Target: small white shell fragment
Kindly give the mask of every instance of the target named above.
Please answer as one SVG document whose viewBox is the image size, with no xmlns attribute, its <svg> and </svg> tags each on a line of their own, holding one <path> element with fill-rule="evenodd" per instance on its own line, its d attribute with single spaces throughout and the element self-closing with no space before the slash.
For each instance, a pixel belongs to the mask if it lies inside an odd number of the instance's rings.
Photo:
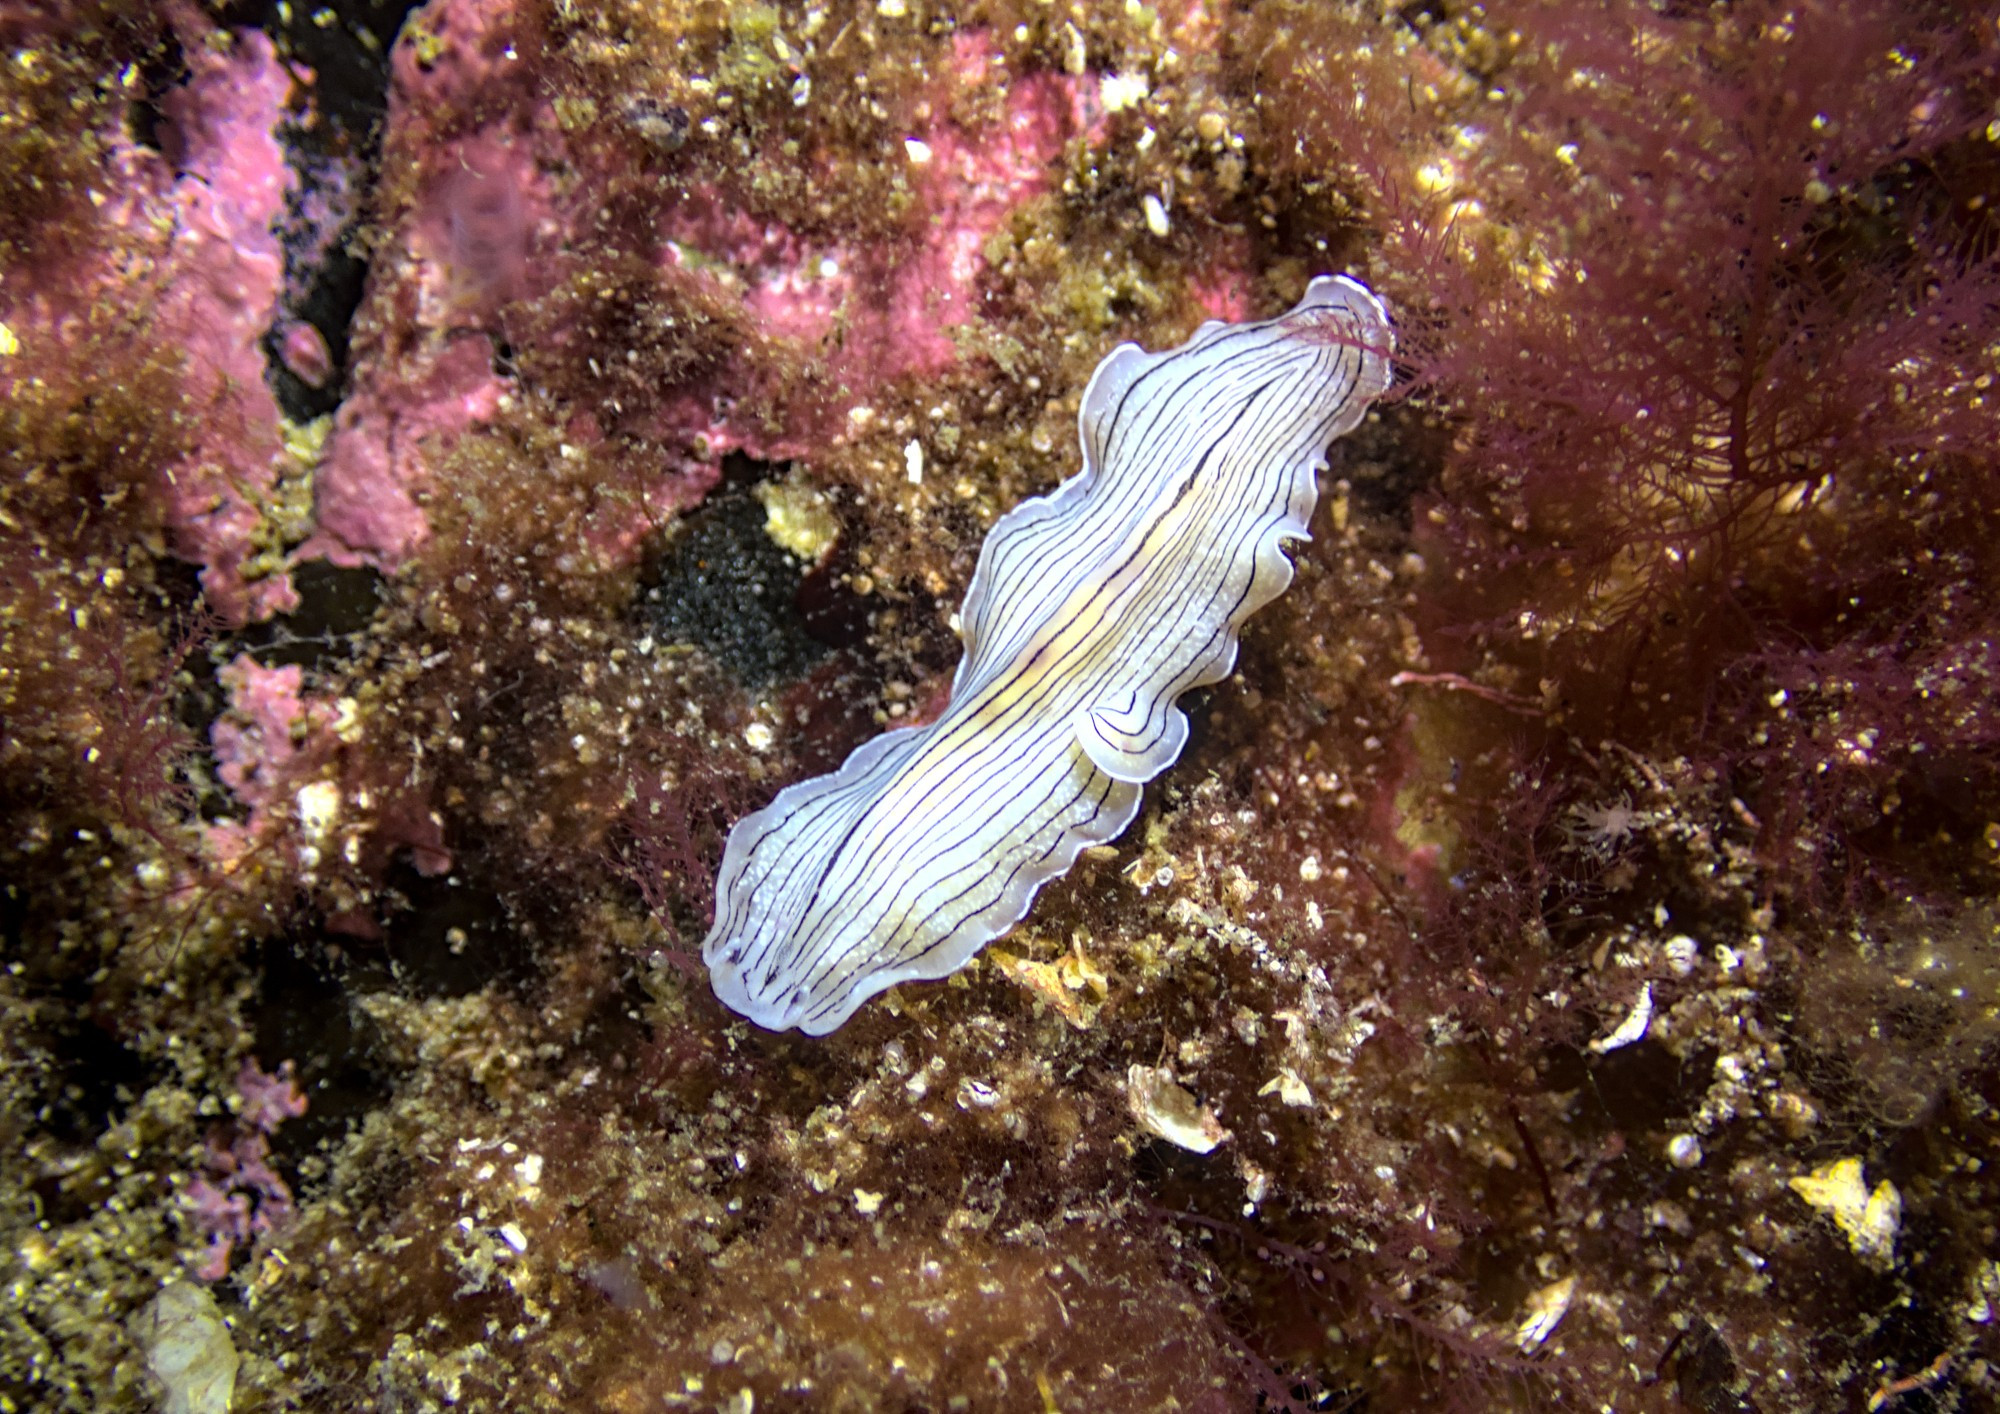
<svg viewBox="0 0 2000 1414">
<path fill-rule="evenodd" d="M 1087 60 L 1087 47 L 1083 36 L 1073 22 L 1066 22 L 1062 31 L 1063 65 L 1064 71 L 1071 76 L 1080 76 L 1085 72 Z"/>
<path fill-rule="evenodd" d="M 1285 1067 L 1259 1090 L 1259 1097 L 1276 1092 L 1282 1103 L 1290 1107 L 1306 1108 L 1313 1104 L 1313 1099 L 1309 1088 L 1303 1079 L 1290 1067 Z"/>
<path fill-rule="evenodd" d="M 1689 1169 L 1699 1166 L 1704 1156 L 1698 1137 L 1688 1133 L 1678 1133 L 1667 1142 L 1666 1153 L 1669 1160 L 1676 1168 Z"/>
<path fill-rule="evenodd" d="M 1865 1184 L 1863 1161 L 1856 1156 L 1828 1162 L 1810 1173 L 1789 1179 L 1788 1186 L 1807 1204 L 1831 1218 L 1847 1238 L 1853 1252 L 1865 1258 L 1891 1259 L 1900 1222 L 1900 1193 L 1887 1179 L 1879 1182 L 1871 1192 Z"/>
<path fill-rule="evenodd" d="M 1106 74 L 1100 81 L 1099 94 L 1101 102 L 1108 113 L 1120 112 L 1137 104 L 1150 93 L 1150 81 L 1143 72 Z"/>
<path fill-rule="evenodd" d="M 1648 1031 L 1653 1013 L 1653 1003 L 1650 983 L 1644 983 L 1630 1012 L 1614 1031 L 1608 1035 L 1589 1043 L 1589 1049 L 1600 1055 L 1632 1044 L 1642 1039 Z"/>
<path fill-rule="evenodd" d="M 1208 1154 L 1231 1136 L 1210 1111 L 1202 1107 L 1192 1094 L 1173 1080 L 1169 1071 L 1135 1064 L 1128 1070 L 1128 1103 L 1135 1118 L 1149 1133 L 1196 1154 Z"/>
<path fill-rule="evenodd" d="M 932 159 L 933 153 L 929 145 L 920 139 L 908 138 L 904 143 L 908 160 L 914 165 L 927 165 Z"/>
<path fill-rule="evenodd" d="M 906 444 L 904 451 L 906 478 L 910 484 L 922 484 L 924 470 L 924 456 L 922 444 L 913 438 Z"/>
<path fill-rule="evenodd" d="M 1526 1304 L 1525 1312 L 1515 1331 L 1515 1343 L 1524 1352 L 1537 1348 L 1551 1335 L 1569 1309 L 1578 1279 L 1573 1275 L 1553 1282 L 1531 1294 Z"/>
<path fill-rule="evenodd" d="M 145 1353 L 148 1366 L 163 1388 L 162 1414 L 227 1414 L 232 1402 L 240 1360 L 219 1307 L 207 1289 L 190 1281 L 171 1281 L 138 1316 L 132 1334 Z"/>
<path fill-rule="evenodd" d="M 991 1084 L 966 1076 L 959 1084 L 956 1101 L 961 1109 L 983 1108 L 993 1108 L 1001 1102 L 1002 1096 Z"/>
<path fill-rule="evenodd" d="M 522 1229 L 516 1224 L 509 1222 L 501 1226 L 498 1230 L 503 1241 L 516 1253 L 525 1253 L 529 1241 Z"/>
<path fill-rule="evenodd" d="M 1171 226 L 1169 215 L 1158 194 L 1146 193 L 1141 202 L 1147 227 L 1155 237 L 1165 238 L 1170 232 Z"/>
<path fill-rule="evenodd" d="M 1974 1294 L 1963 1310 L 1966 1319 L 1976 1324 L 1989 1325 L 1994 1321 L 1996 1304 L 2000 1304 L 2000 1261 L 1988 1259 L 1975 1268 L 1972 1284 Z"/>
<path fill-rule="evenodd" d="M 854 1205 L 858 1214 L 865 1217 L 876 1215 L 880 1210 L 885 1194 L 878 1192 L 872 1192 L 858 1187 L 853 1190 Z"/>
<path fill-rule="evenodd" d="M 334 781 L 315 781 L 302 786 L 296 793 L 295 802 L 300 825 L 307 838 L 315 842 L 323 839 L 339 818 L 342 802 L 341 787 Z"/>
<path fill-rule="evenodd" d="M 1266 1170 L 1246 1160 L 1238 1159 L 1239 1176 L 1243 1179 L 1245 1200 L 1242 1210 L 1244 1217 L 1254 1216 L 1259 1205 L 1269 1194 L 1271 1186 L 1271 1176 Z"/>
<path fill-rule="evenodd" d="M 775 739 L 773 728 L 767 723 L 753 720 L 744 730 L 744 739 L 746 744 L 753 752 L 762 753 L 767 751 L 773 746 Z"/>
</svg>

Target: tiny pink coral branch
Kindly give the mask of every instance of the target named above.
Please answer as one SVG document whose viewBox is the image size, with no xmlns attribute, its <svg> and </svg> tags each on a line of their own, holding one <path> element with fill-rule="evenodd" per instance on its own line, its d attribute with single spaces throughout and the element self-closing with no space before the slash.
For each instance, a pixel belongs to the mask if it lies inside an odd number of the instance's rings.
<svg viewBox="0 0 2000 1414">
<path fill-rule="evenodd" d="M 180 1197 L 195 1233 L 201 1239 L 203 1258 L 194 1271 L 199 1279 L 213 1282 L 227 1275 L 235 1250 L 282 1230 L 296 1211 L 290 1187 L 270 1164 L 269 1137 L 285 1121 L 305 1113 L 308 1101 L 295 1083 L 292 1062 L 287 1060 L 274 1072 L 264 1072 L 251 1057 L 240 1067 L 236 1083 L 240 1105 L 235 1121 L 214 1131 L 207 1141 L 200 1172 L 188 1179 Z"/>
<path fill-rule="evenodd" d="M 296 1085 L 293 1061 L 284 1061 L 275 1073 L 266 1073 L 259 1068 L 254 1058 L 247 1058 L 240 1068 L 236 1083 L 242 1106 L 239 1116 L 242 1122 L 258 1132 L 268 1135 L 287 1119 L 302 1116 L 308 1108 L 308 1100 Z"/>
</svg>

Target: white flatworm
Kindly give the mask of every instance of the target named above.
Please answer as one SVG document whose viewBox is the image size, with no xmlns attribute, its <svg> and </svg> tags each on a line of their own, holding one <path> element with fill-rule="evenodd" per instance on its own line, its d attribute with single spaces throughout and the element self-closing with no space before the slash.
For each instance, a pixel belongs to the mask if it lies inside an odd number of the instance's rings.
<svg viewBox="0 0 2000 1414">
<path fill-rule="evenodd" d="M 891 731 L 857 748 L 837 772 L 791 786 L 732 830 L 719 872 L 716 917 L 702 952 L 722 1002 L 766 1028 L 827 1034 L 872 996 L 900 982 L 948 976 L 1021 919 L 1043 883 L 1066 872 L 1084 849 L 1116 837 L 1137 814 L 1142 785 L 1178 759 L 1189 729 L 1176 699 L 1232 670 L 1242 621 L 1287 588 L 1293 573 L 1280 541 L 1305 538 L 1328 443 L 1354 427 L 1389 383 L 1393 336 L 1381 302 L 1351 278 L 1319 277 L 1292 311 L 1266 322 L 1203 325 L 1185 345 L 1159 354 L 1122 344 L 1094 372 L 1079 413 L 1083 469 L 1047 496 L 1027 500 L 998 521 L 984 545 L 961 613 L 965 648 L 946 711 L 928 725 Z"/>
</svg>

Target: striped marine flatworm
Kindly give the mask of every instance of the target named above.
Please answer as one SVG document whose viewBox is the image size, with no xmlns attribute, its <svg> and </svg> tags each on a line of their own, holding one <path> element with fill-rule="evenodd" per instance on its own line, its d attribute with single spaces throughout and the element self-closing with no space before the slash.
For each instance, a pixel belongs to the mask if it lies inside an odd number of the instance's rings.
<svg viewBox="0 0 2000 1414">
<path fill-rule="evenodd" d="M 1319 277 L 1292 311 L 1263 323 L 1205 323 L 1186 344 L 1159 354 L 1122 344 L 1097 368 L 1080 405 L 1083 469 L 1048 495 L 1025 501 L 997 522 L 984 545 L 961 614 L 965 650 L 946 710 L 928 725 L 891 731 L 859 747 L 837 772 L 790 786 L 732 830 L 718 875 L 716 918 L 702 951 L 722 1002 L 764 1027 L 827 1034 L 872 996 L 902 981 L 946 977 L 1020 920 L 1043 884 L 1067 871 L 1084 849 L 1117 837 L 1139 810 L 1142 785 L 1178 759 L 1189 730 L 1176 698 L 1231 671 L 1241 622 L 1288 587 L 1293 573 L 1280 541 L 1305 538 L 1328 443 L 1354 427 L 1389 383 L 1393 338 L 1383 305 L 1364 286 L 1344 277 Z"/>
</svg>

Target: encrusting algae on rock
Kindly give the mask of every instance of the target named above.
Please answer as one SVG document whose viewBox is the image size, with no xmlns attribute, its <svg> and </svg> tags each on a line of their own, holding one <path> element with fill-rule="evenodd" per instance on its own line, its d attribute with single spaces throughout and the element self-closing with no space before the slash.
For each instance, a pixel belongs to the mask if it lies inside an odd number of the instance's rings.
<svg viewBox="0 0 2000 1414">
<path fill-rule="evenodd" d="M 1996 1400 L 2000 923 L 2000 349 L 1996 5 L 1147 0 L 474 0 L 264 7 L 16 0 L 0 9 L 0 1243 L 0 1405 L 137 1414 L 178 1398 L 262 1410 L 1285 1410 L 1973 1410 Z M 698 959 L 730 830 L 880 736 L 950 711 L 983 550 L 1068 475 L 1094 369 L 1122 342 L 1169 351 L 1209 322 L 1268 331 L 1330 270 L 1353 270 L 1396 314 L 1398 384 L 1331 447 L 1289 589 L 1241 624 L 1235 670 L 1171 701 L 1187 730 L 1125 829 L 1043 884 L 1029 920 L 938 984 L 891 988 L 820 1038 L 766 1031 L 719 1002 Z M 1156 759 L 1112 715 L 1064 749 L 1134 795 Z"/>
</svg>

